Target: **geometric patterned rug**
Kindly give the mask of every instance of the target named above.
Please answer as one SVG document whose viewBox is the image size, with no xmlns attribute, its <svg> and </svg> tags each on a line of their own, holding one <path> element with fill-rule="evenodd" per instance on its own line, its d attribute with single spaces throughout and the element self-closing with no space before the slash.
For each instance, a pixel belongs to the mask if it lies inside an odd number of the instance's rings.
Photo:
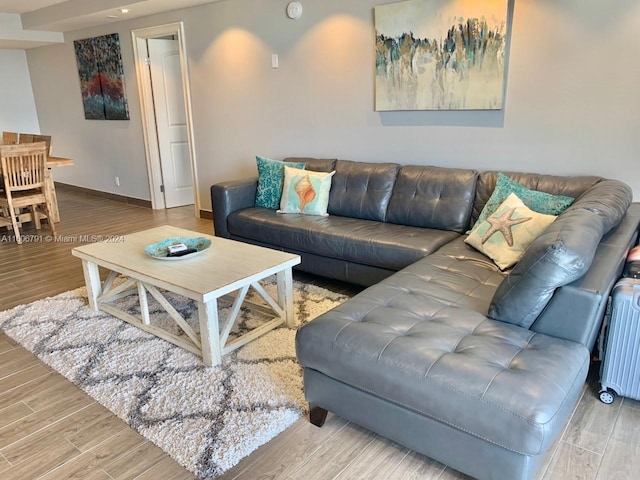
<svg viewBox="0 0 640 480">
<path fill-rule="evenodd" d="M 80 388 L 201 479 L 211 479 L 219 476 L 253 451 L 283 431 L 305 414 L 306 406 L 302 387 L 301 368 L 295 357 L 295 330 L 281 326 L 223 357 L 222 366 L 206 367 L 198 356 L 102 312 L 89 311 L 86 290 L 82 288 L 0 312 L 0 329 Z M 349 297 L 294 280 L 294 301 L 297 327 L 343 302 Z M 270 319 L 259 312 L 243 308 L 230 339 Z M 192 301 L 164 291 L 168 300 L 197 331 L 197 308 Z M 152 322 L 176 334 L 181 333 L 151 296 L 149 302 Z M 137 298 L 132 296 L 120 300 L 118 306 L 134 313 L 140 313 Z M 221 325 L 231 305 L 219 300 Z M 275 294 L 274 278 L 261 283 L 271 295 Z M 259 302 L 259 296 L 253 296 L 252 301 Z"/>
</svg>

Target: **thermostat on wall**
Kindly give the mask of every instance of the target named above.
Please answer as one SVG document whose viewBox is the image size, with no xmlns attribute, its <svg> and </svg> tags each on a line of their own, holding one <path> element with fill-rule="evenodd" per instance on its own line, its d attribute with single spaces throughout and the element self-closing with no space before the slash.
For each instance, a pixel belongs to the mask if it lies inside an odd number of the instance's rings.
<svg viewBox="0 0 640 480">
<path fill-rule="evenodd" d="M 292 19 L 298 19 L 301 17 L 302 13 L 302 6 L 300 2 L 294 1 L 295 2 L 290 2 L 287 6 L 287 16 Z"/>
</svg>

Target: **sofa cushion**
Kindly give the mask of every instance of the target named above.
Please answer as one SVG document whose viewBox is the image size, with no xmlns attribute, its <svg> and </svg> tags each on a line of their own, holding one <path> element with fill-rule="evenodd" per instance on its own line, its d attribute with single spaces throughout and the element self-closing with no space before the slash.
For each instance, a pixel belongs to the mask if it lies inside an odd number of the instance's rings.
<svg viewBox="0 0 640 480">
<path fill-rule="evenodd" d="M 331 179 L 335 171 L 328 173 L 310 171 L 292 168 L 285 166 L 285 176 L 283 188 L 283 192 L 278 213 L 296 213 L 312 215 L 321 215 L 326 216 L 330 189 L 331 187 Z"/>
<path fill-rule="evenodd" d="M 632 192 L 629 186 L 616 180 L 605 180 L 594 185 L 580 197 L 562 214 L 529 247 L 522 258 L 497 289 L 490 305 L 489 316 L 494 319 L 529 328 L 550 300 L 556 289 L 582 277 L 590 267 L 597 248 L 603 235 L 620 223 L 631 202 Z"/>
<path fill-rule="evenodd" d="M 399 170 L 388 208 L 386 221 L 392 223 L 422 227 L 456 231 L 462 233 L 466 230 L 472 210 L 477 177 L 477 172 L 473 170 L 448 168 L 412 166 L 404 166 Z"/>
<path fill-rule="evenodd" d="M 301 252 L 306 252 L 361 264 L 394 270 L 398 270 L 434 252 L 443 245 L 461 236 L 455 232 L 427 229 L 342 217 L 333 215 L 326 217 L 295 214 L 282 215 L 269 210 L 254 208 L 239 210 L 229 215 L 227 224 L 229 232 L 233 235 Z"/>
<path fill-rule="evenodd" d="M 549 193 L 555 195 L 561 195 L 576 198 L 597 183 L 603 179 L 601 177 L 587 176 L 566 177 L 566 176 L 543 175 L 531 173 L 487 171 L 479 174 L 471 221 L 470 225 L 474 225 L 487 202 L 493 194 L 496 186 L 499 173 L 502 173 L 512 180 L 531 190 Z"/>
<path fill-rule="evenodd" d="M 320 172 L 330 172 L 334 170 L 337 159 L 322 159 L 307 157 L 289 157 L 284 159 L 285 162 L 301 163 L 305 163 L 305 170 L 315 171 Z"/>
<path fill-rule="evenodd" d="M 511 267 L 519 261 L 530 244 L 557 218 L 553 215 L 545 215 L 529 209 L 515 193 L 511 193 L 495 212 L 484 220 L 478 221 L 465 241 L 467 243 L 486 255 L 493 260 L 503 270 Z"/>
<path fill-rule="evenodd" d="M 420 292 L 425 296 L 429 296 L 448 306 L 453 306 L 478 312 L 484 315 L 488 312 L 490 300 L 506 275 L 490 259 L 465 243 L 465 237 L 460 237 L 445 245 L 430 255 L 394 274 L 392 281 L 394 285 Z"/>
<path fill-rule="evenodd" d="M 328 211 L 330 215 L 335 215 L 357 219 L 372 220 L 384 222 L 389 202 L 400 165 L 392 163 L 369 163 L 338 160 L 335 166 L 336 173 L 332 181 Z"/>
<path fill-rule="evenodd" d="M 304 367 L 316 370 L 334 379 L 510 450 L 527 455 L 536 455 L 546 450 L 565 426 L 564 402 L 575 397 L 583 385 L 589 364 L 589 351 L 581 345 L 532 332 L 516 326 L 488 319 L 481 313 L 441 301 L 429 281 L 416 277 L 408 284 L 405 269 L 305 325 L 297 332 L 296 343 L 298 359 Z"/>
<path fill-rule="evenodd" d="M 499 173 L 494 191 L 482 210 L 474 226 L 474 228 L 491 216 L 506 199 L 512 193 L 516 194 L 526 206 L 535 212 L 547 215 L 558 215 L 564 211 L 574 201 L 574 197 L 562 195 L 557 195 L 530 189 L 513 180 L 501 173 Z"/>
<path fill-rule="evenodd" d="M 258 183 L 255 200 L 255 206 L 275 210 L 279 207 L 282 191 L 284 179 L 284 166 L 304 169 L 305 163 L 293 163 L 274 160 L 259 156 L 256 156 L 256 160 L 258 173 Z"/>
</svg>

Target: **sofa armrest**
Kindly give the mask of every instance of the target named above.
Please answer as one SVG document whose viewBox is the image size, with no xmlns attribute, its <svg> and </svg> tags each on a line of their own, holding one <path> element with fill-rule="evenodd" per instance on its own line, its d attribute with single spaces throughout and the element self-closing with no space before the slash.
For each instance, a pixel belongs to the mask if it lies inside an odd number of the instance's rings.
<svg viewBox="0 0 640 480">
<path fill-rule="evenodd" d="M 556 290 L 551 300 L 541 314 L 531 326 L 531 330 L 549 335 L 574 341 L 582 344 L 591 350 L 595 343 L 611 290 L 620 276 L 629 250 L 637 241 L 640 222 L 640 203 L 634 203 L 629 208 L 621 223 L 604 237 L 599 245 L 592 263 L 586 274 L 577 280 Z"/>
<path fill-rule="evenodd" d="M 256 177 L 239 180 L 227 181 L 212 185 L 210 189 L 211 195 L 213 214 L 214 231 L 215 235 L 226 238 L 230 238 L 230 234 L 227 228 L 227 217 L 232 213 L 239 210 L 247 208 L 254 207 L 258 180 Z"/>
</svg>

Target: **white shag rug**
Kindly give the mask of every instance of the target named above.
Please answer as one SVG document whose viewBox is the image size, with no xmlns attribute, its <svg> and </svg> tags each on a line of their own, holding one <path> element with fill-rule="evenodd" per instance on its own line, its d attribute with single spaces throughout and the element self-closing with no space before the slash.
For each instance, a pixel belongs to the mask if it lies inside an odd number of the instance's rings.
<svg viewBox="0 0 640 480">
<path fill-rule="evenodd" d="M 295 359 L 295 330 L 281 326 L 224 357 L 221 367 L 208 367 L 195 355 L 102 312 L 94 313 L 89 310 L 85 287 L 62 294 L 0 312 L 0 329 L 83 390 L 201 479 L 210 479 L 219 476 L 253 451 L 289 427 L 305 413 L 307 407 L 302 388 L 302 368 Z M 294 297 L 297 325 L 301 325 L 345 301 L 348 297 L 319 287 L 294 281 Z M 197 331 L 197 306 L 188 299 L 165 292 L 170 302 Z M 230 338 L 269 319 L 254 311 L 243 309 Z M 176 334 L 181 332 L 150 295 L 149 306 L 153 321 Z M 118 305 L 134 313 L 140 313 L 136 295 L 118 301 Z M 273 277 L 262 284 L 271 294 L 275 294 L 275 283 Z M 220 301 L 220 324 L 231 305 Z M 255 294 L 251 299 L 257 304 L 259 297 Z"/>
</svg>

